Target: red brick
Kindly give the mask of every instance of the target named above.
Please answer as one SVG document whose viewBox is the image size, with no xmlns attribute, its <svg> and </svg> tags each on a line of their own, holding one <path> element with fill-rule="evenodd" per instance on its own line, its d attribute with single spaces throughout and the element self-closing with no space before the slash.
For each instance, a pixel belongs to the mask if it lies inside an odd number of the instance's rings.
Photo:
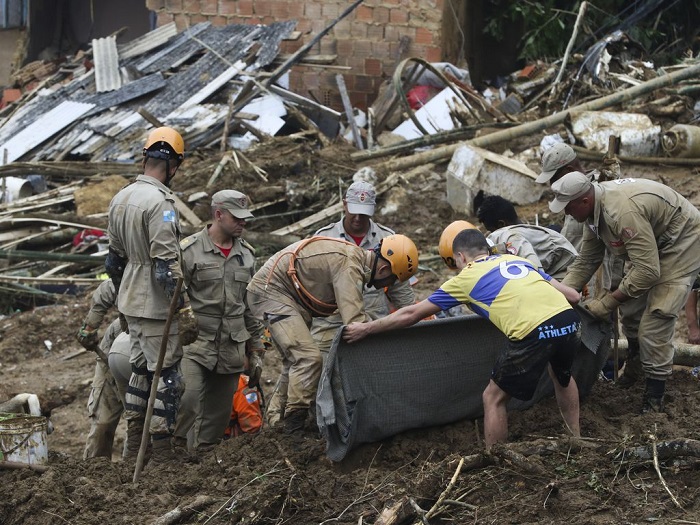
<svg viewBox="0 0 700 525">
<path fill-rule="evenodd" d="M 219 4 L 218 0 L 201 0 L 201 14 L 208 15 L 216 15 L 219 13 L 218 8 L 218 4 Z"/>
<path fill-rule="evenodd" d="M 389 23 L 390 11 L 387 7 L 380 6 L 375 8 L 374 13 L 374 19 L 373 17 L 374 22 L 381 24 L 385 24 Z"/>
<path fill-rule="evenodd" d="M 343 74 L 343 78 L 346 86 L 346 89 L 350 92 L 354 91 L 355 87 L 355 75 L 351 74 Z M 336 85 L 337 83 L 337 78 L 336 80 Z"/>
<path fill-rule="evenodd" d="M 323 55 L 330 55 L 337 54 L 337 40 L 330 38 L 325 38 L 320 41 L 319 53 Z"/>
<path fill-rule="evenodd" d="M 233 0 L 220 0 L 218 7 L 218 13 L 221 15 L 235 15 L 237 12 L 237 1 Z"/>
<path fill-rule="evenodd" d="M 189 19 L 186 15 L 182 14 L 178 14 L 174 16 L 174 21 L 175 21 L 178 32 L 181 32 L 188 28 L 191 24 L 189 24 Z"/>
<path fill-rule="evenodd" d="M 371 42 L 367 40 L 355 40 L 353 44 L 353 48 L 355 57 L 360 58 L 371 57 Z"/>
<path fill-rule="evenodd" d="M 228 25 L 228 21 L 226 17 L 222 16 L 210 16 L 209 19 L 213 26 L 223 26 Z"/>
<path fill-rule="evenodd" d="M 297 0 L 293 0 L 288 3 L 288 10 L 290 19 L 301 19 L 304 15 L 304 2 Z"/>
<path fill-rule="evenodd" d="M 190 14 L 199 13 L 201 12 L 201 6 L 199 0 L 184 0 L 182 3 L 182 8 L 183 12 Z"/>
<path fill-rule="evenodd" d="M 153 11 L 158 11 L 165 8 L 165 0 L 147 0 L 146 4 L 146 8 Z"/>
<path fill-rule="evenodd" d="M 342 57 L 346 57 L 351 55 L 353 51 L 353 41 L 346 39 L 337 39 L 337 51 L 338 55 Z"/>
<path fill-rule="evenodd" d="M 289 4 L 285 1 L 279 0 L 272 3 L 272 9 L 271 13 L 273 17 L 274 17 L 278 20 L 286 20 L 290 18 L 289 11 Z"/>
<path fill-rule="evenodd" d="M 322 17 L 328 21 L 336 19 L 340 15 L 341 11 L 339 5 L 331 3 L 325 2 L 322 5 Z"/>
<path fill-rule="evenodd" d="M 302 20 L 299 20 L 295 28 L 295 30 L 299 31 L 302 33 L 309 33 L 311 30 L 311 24 L 310 20 L 304 19 L 300 19 Z"/>
<path fill-rule="evenodd" d="M 318 89 L 320 86 L 320 79 L 318 74 L 314 72 L 310 72 L 308 73 L 304 73 L 302 78 L 304 86 L 307 90 Z"/>
<path fill-rule="evenodd" d="M 384 40 L 384 32 L 385 26 L 382 24 L 375 25 L 369 25 L 367 28 L 367 39 L 373 41 L 379 41 Z"/>
<path fill-rule="evenodd" d="M 355 19 L 359 21 L 371 22 L 373 19 L 374 9 L 365 5 L 361 5 L 355 9 Z"/>
<path fill-rule="evenodd" d="M 253 16 L 254 13 L 253 0 L 238 0 L 235 2 L 236 6 L 236 13 L 240 16 Z"/>
<path fill-rule="evenodd" d="M 303 45 L 303 41 L 301 39 L 293 41 L 285 41 L 281 42 L 281 53 L 286 54 L 290 54 L 294 53 L 300 49 Z"/>
<path fill-rule="evenodd" d="M 364 68 L 366 74 L 369 75 L 378 77 L 382 75 L 382 65 L 381 61 L 375 58 L 366 58 Z"/>
<path fill-rule="evenodd" d="M 375 90 L 374 82 L 374 78 L 370 76 L 364 75 L 355 75 L 355 91 L 362 93 L 371 93 Z"/>
<path fill-rule="evenodd" d="M 314 3 L 307 1 L 304 8 L 304 12 L 307 19 L 312 20 L 320 19 L 322 10 L 320 4 Z M 302 0 L 297 0 L 300 1 Z"/>
<path fill-rule="evenodd" d="M 254 17 L 250 19 L 250 23 L 261 24 L 266 25 L 270 25 L 278 21 L 276 18 L 271 15 L 270 15 L 259 18 L 258 17 Z M 254 19 L 258 20 L 255 22 L 253 22 L 253 18 Z"/>
<path fill-rule="evenodd" d="M 256 15 L 261 17 L 268 16 L 272 14 L 272 2 L 268 0 L 253 0 L 253 11 Z"/>
<path fill-rule="evenodd" d="M 404 24 L 408 23 L 409 17 L 409 12 L 401 8 L 395 8 L 390 11 L 390 23 L 397 24 Z"/>
<path fill-rule="evenodd" d="M 171 23 L 174 19 L 173 15 L 165 11 L 160 11 L 157 15 L 157 26 L 160 27 L 167 24 Z"/>
<path fill-rule="evenodd" d="M 226 17 L 227 21 L 227 24 L 244 24 L 248 22 L 249 18 L 250 17 L 245 17 L 237 16 L 233 15 L 235 16 L 228 16 Z"/>
<path fill-rule="evenodd" d="M 417 27 L 416 30 L 416 36 L 415 43 L 420 44 L 433 45 L 433 33 L 427 29 L 423 27 Z"/>
<path fill-rule="evenodd" d="M 189 21 L 191 25 L 193 25 L 204 22 L 208 21 L 211 17 L 208 17 L 201 14 L 193 14 L 189 15 Z"/>
<path fill-rule="evenodd" d="M 442 51 L 440 47 L 431 46 L 426 49 L 425 59 L 429 62 L 439 62 L 443 61 Z"/>
<path fill-rule="evenodd" d="M 166 0 L 165 3 L 165 9 L 171 13 L 177 13 L 182 12 L 182 0 Z"/>
<path fill-rule="evenodd" d="M 339 65 L 345 65 L 351 67 L 351 72 L 354 74 L 362 74 L 364 71 L 364 57 L 350 56 L 345 59 L 345 63 Z"/>
</svg>

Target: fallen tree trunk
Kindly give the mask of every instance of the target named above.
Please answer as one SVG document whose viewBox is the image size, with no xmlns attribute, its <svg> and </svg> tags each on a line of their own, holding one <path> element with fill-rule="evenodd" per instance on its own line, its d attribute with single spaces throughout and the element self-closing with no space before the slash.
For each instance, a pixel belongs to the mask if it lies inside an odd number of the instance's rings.
<svg viewBox="0 0 700 525">
<path fill-rule="evenodd" d="M 692 439 L 678 439 L 674 440 L 664 441 L 655 444 L 657 455 L 659 460 L 663 460 L 674 459 L 680 457 L 695 457 L 700 458 L 700 441 Z M 648 445 L 624 449 L 624 455 L 626 459 L 652 460 L 654 456 L 653 445 Z"/>
<path fill-rule="evenodd" d="M 682 158 L 660 157 L 639 157 L 617 156 L 618 160 L 624 163 L 637 164 L 665 165 L 686 166 L 700 166 L 700 159 L 696 158 Z M 601 161 L 606 153 L 589 150 L 579 146 L 573 145 L 571 146 L 576 152 L 578 157 L 584 160 L 592 160 Z"/>
<path fill-rule="evenodd" d="M 538 120 L 520 125 L 513 128 L 496 132 L 460 143 L 445 146 L 410 156 L 381 163 L 374 167 L 378 169 L 385 169 L 389 171 L 401 171 L 425 163 L 439 162 L 451 157 L 461 145 L 466 144 L 483 148 L 542 131 L 547 128 L 561 124 L 573 113 L 584 111 L 596 111 L 629 101 L 653 91 L 699 75 L 700 71 L 700 63 L 676 72 L 661 76 L 641 84 L 568 109 Z"/>
<path fill-rule="evenodd" d="M 15 162 L 5 165 L 0 165 L 0 177 L 11 176 L 24 176 L 30 173 L 48 176 L 59 176 L 69 178 L 82 178 L 99 174 L 137 175 L 140 169 L 138 165 L 134 163 L 106 162 L 64 161 L 39 161 L 37 162 Z"/>
<path fill-rule="evenodd" d="M 690 366 L 692 367 L 700 365 L 700 345 L 691 344 L 679 342 L 673 342 L 674 352 L 673 365 Z M 625 338 L 618 341 L 619 349 L 624 350 L 628 350 L 628 342 Z"/>
</svg>

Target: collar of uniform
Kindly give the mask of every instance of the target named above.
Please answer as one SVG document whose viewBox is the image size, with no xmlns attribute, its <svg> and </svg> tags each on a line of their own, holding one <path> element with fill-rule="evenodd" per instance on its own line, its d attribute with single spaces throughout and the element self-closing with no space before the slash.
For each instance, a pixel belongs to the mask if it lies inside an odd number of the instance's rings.
<svg viewBox="0 0 700 525">
<path fill-rule="evenodd" d="M 208 233 L 208 229 L 211 225 L 207 225 L 204 229 L 204 251 L 212 252 L 221 253 L 220 249 L 215 245 Z M 239 238 L 234 238 L 230 254 L 242 254 L 242 246 Z"/>
<path fill-rule="evenodd" d="M 602 202 L 603 189 L 599 183 L 593 183 L 595 199 L 593 216 L 592 225 L 597 229 L 595 230 L 599 232 L 601 210 L 602 208 Z"/>
<path fill-rule="evenodd" d="M 144 182 L 155 186 L 165 193 L 169 195 L 173 193 L 171 189 L 166 186 L 158 180 L 152 177 L 142 174 L 137 176 L 135 180 L 140 182 Z"/>
<path fill-rule="evenodd" d="M 377 227 L 375 222 L 370 218 L 369 224 L 369 228 L 362 241 L 359 247 L 362 247 L 369 242 L 369 248 L 373 248 L 376 244 L 375 240 L 377 236 Z M 345 231 L 343 223 L 344 217 L 338 224 L 338 229 L 340 233 L 341 238 L 348 240 L 352 240 L 352 237 Z"/>
</svg>

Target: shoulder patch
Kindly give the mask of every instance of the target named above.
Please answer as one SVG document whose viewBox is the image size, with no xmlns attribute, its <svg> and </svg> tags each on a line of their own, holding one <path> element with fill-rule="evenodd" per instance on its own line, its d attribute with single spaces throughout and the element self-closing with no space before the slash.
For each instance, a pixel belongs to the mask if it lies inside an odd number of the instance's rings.
<svg viewBox="0 0 700 525">
<path fill-rule="evenodd" d="M 242 239 L 239 239 L 241 243 L 241 245 L 251 251 L 254 256 L 256 252 L 256 251 L 254 247 L 249 243 L 245 240 L 241 238 Z"/>
</svg>

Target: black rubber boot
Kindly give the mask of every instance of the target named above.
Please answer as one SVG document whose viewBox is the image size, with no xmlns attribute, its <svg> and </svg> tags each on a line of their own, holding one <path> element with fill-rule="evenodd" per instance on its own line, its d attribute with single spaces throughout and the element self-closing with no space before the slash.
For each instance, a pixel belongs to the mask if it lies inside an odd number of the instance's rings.
<svg viewBox="0 0 700 525">
<path fill-rule="evenodd" d="M 643 371 L 640 356 L 640 351 L 638 339 L 628 339 L 628 350 L 627 357 L 622 376 L 619 377 L 616 383 L 619 388 L 627 389 L 634 385 L 639 380 L 643 377 Z"/>
<path fill-rule="evenodd" d="M 136 461 L 140 447 L 144 425 L 144 421 L 139 419 L 139 420 L 127 420 L 126 440 L 125 447 L 123 454 L 124 459 Z M 150 457 L 151 448 L 150 437 L 149 439 L 146 454 L 146 458 Z"/>
<path fill-rule="evenodd" d="M 283 422 L 283 429 L 284 433 L 289 434 L 302 431 L 304 427 L 308 413 L 308 409 L 296 409 L 286 413 Z"/>
<path fill-rule="evenodd" d="M 664 411 L 664 403 L 665 381 L 651 378 L 647 378 L 641 413 L 644 414 L 651 412 L 655 412 L 659 413 Z"/>
</svg>

